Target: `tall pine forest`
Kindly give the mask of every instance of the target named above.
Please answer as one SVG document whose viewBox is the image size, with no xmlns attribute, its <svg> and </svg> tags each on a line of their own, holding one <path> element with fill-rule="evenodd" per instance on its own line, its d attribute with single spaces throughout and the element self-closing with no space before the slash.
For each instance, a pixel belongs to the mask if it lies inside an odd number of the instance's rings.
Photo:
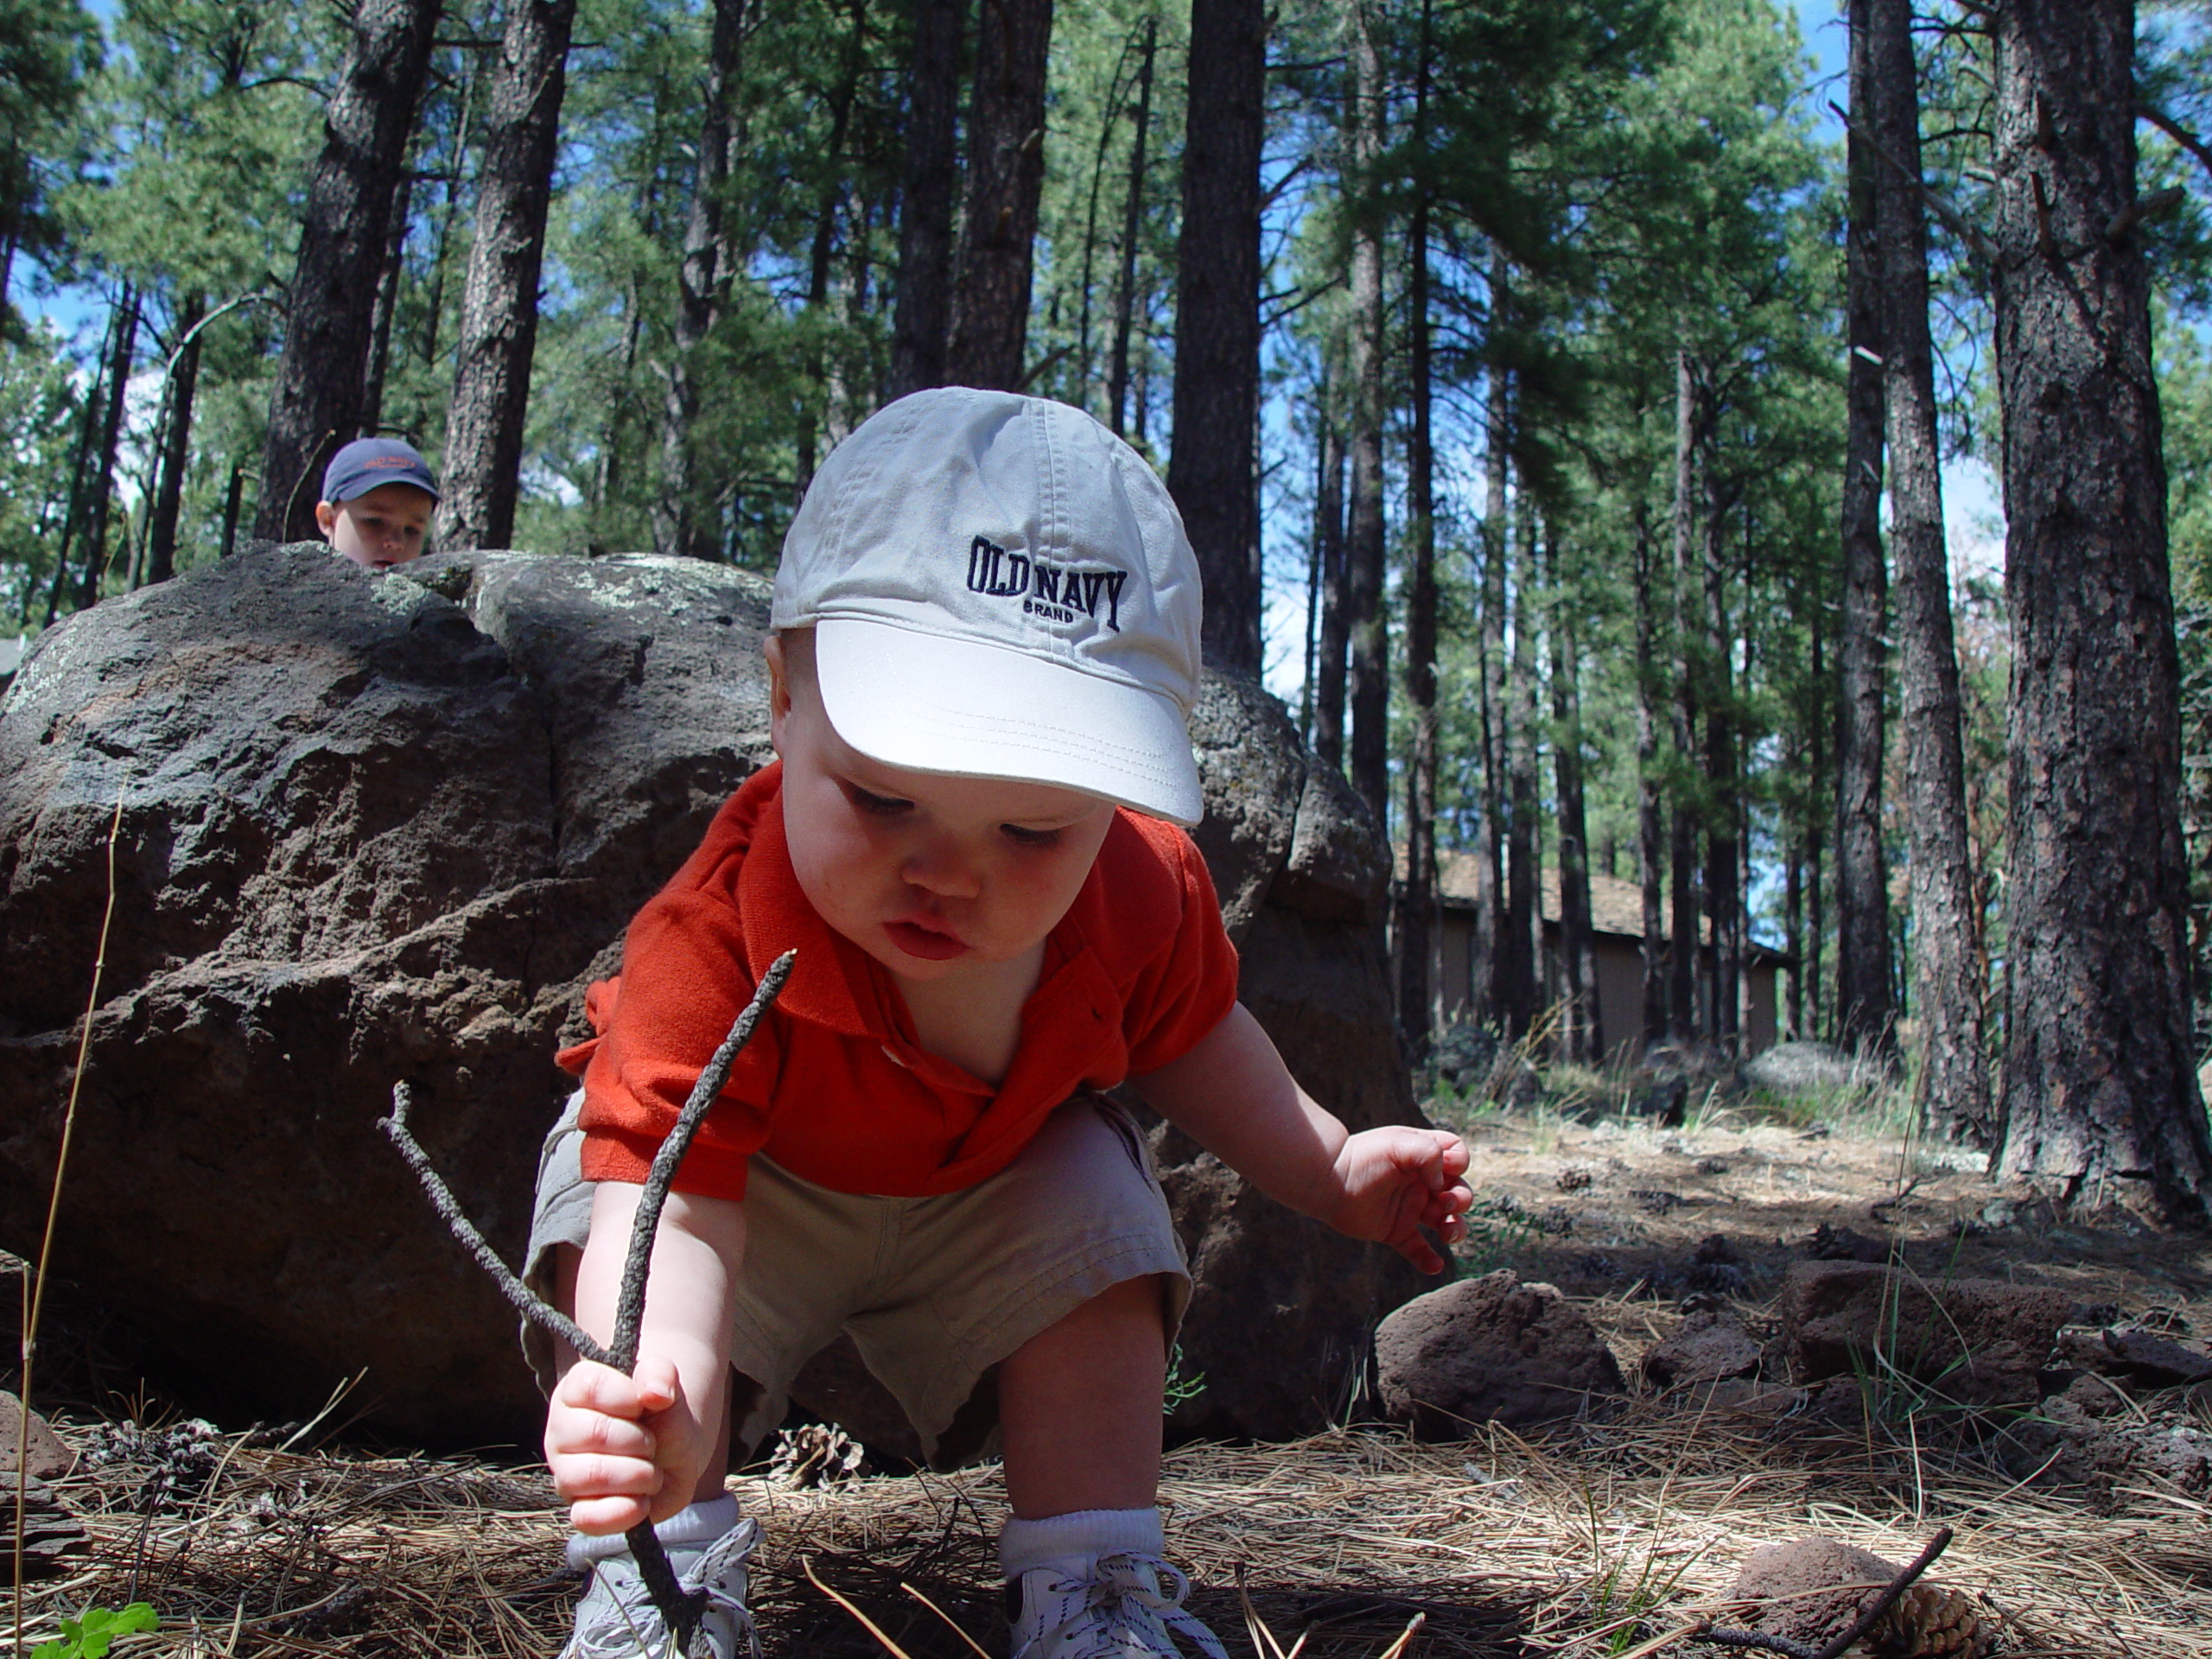
<svg viewBox="0 0 2212 1659">
<path fill-rule="evenodd" d="M 1389 931 L 1408 1059 L 1478 1025 L 1572 1065 L 1628 1064 L 1652 1047 L 1741 1052 L 1755 967 L 1778 969 L 1780 1035 L 1834 1044 L 1899 1078 L 1927 1130 L 2075 1201 L 2201 1226 L 2212 1203 L 2212 1147 L 2196 1072 L 2212 1025 L 2212 6 L 2070 0 L 399 0 L 304 8 L 257 0 L 1 0 L 0 634 L 33 639 L 79 611 L 265 540 L 304 540 L 328 454 L 366 433 L 413 440 L 444 480 L 437 542 L 585 558 L 647 550 L 767 570 L 811 472 L 849 430 L 892 397 L 940 383 L 1014 388 L 1081 405 L 1125 437 L 1169 480 L 1207 575 L 1209 660 L 1262 681 L 1384 827 L 1400 861 Z M 1609 1030 L 1596 1010 L 1593 905 L 1640 940 L 1637 1028 Z M 1446 973 L 1446 912 L 1472 944 Z"/>
</svg>

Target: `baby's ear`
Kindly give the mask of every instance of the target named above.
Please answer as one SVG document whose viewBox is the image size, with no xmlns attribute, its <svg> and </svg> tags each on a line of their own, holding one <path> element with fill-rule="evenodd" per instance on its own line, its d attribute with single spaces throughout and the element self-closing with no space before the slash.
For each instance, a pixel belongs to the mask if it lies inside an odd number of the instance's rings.
<svg viewBox="0 0 2212 1659">
<path fill-rule="evenodd" d="M 782 640 L 778 634 L 772 632 L 763 641 L 764 656 L 771 674 L 771 717 L 779 728 L 791 706 L 788 665 Z M 779 730 L 772 735 L 779 741 L 781 735 Z"/>
</svg>

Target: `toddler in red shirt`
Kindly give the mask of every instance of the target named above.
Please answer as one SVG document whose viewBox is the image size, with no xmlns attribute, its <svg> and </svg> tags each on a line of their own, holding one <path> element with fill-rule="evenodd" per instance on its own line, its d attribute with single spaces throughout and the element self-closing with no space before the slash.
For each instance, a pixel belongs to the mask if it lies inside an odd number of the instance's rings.
<svg viewBox="0 0 2212 1659">
<path fill-rule="evenodd" d="M 778 758 L 723 807 L 698 851 L 629 929 L 620 979 L 592 988 L 593 1039 L 561 1058 L 583 1081 L 542 1173 L 532 1262 L 569 1263 L 578 1321 L 605 1337 L 642 1177 L 698 1074 L 771 961 L 796 946 L 796 969 L 681 1168 L 656 1244 L 635 1375 L 578 1361 L 552 1387 L 544 1450 L 593 1574 L 567 1654 L 577 1659 L 667 1646 L 620 1535 L 651 1517 L 686 1583 L 712 1598 L 696 1649 L 728 1659 L 750 1638 L 742 1567 L 756 1533 L 723 1487 L 733 1409 L 746 1446 L 773 1430 L 798 1367 L 843 1330 L 903 1406 L 934 1462 L 957 1462 L 1000 1433 L 1011 1516 L 1000 1536 L 1015 1659 L 1174 1656 L 1179 1640 L 1222 1659 L 1220 1643 L 1182 1606 L 1185 1580 L 1166 1562 L 1156 1497 L 1165 1366 L 1190 1282 L 1165 1201 L 1135 1126 L 1101 1091 L 1127 1080 L 1166 1118 L 1277 1200 L 1436 1272 L 1469 1203 L 1465 1145 L 1448 1133 L 1392 1126 L 1353 1135 L 1294 1084 L 1264 1032 L 1236 999 L 1236 963 L 1205 866 L 1184 831 L 1203 811 L 1185 721 L 1198 690 L 1199 588 L 1195 562 L 1167 493 L 1140 457 L 1078 410 L 1019 395 L 951 387 L 901 398 L 857 429 L 817 474 L 785 541 L 766 645 Z"/>
</svg>

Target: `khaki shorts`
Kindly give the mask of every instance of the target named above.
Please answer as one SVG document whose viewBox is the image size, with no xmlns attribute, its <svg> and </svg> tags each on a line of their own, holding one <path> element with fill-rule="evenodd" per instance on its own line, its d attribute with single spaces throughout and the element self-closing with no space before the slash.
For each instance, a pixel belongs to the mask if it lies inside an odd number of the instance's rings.
<svg viewBox="0 0 2212 1659">
<path fill-rule="evenodd" d="M 1143 1138 L 1122 1107 L 1102 1096 L 1081 1095 L 1063 1104 L 1007 1169 L 961 1192 L 914 1199 L 840 1193 L 796 1177 L 759 1154 L 752 1158 L 746 1199 L 747 1248 L 737 1289 L 730 1360 L 744 1381 L 734 1402 L 733 1450 L 754 1448 L 782 1423 L 791 1383 L 806 1361 L 846 1331 L 873 1373 L 899 1402 L 933 1463 L 974 1454 L 996 1422 L 993 1368 L 1031 1338 L 1120 1281 L 1163 1274 L 1163 1311 L 1171 1342 L 1191 1296 L 1187 1266 Z M 581 1176 L 580 1090 L 543 1144 L 525 1277 L 542 1296 L 552 1294 L 556 1246 L 584 1244 L 594 1187 Z M 535 1325 L 524 1325 L 524 1347 L 543 1388 L 555 1377 L 551 1343 Z"/>
</svg>

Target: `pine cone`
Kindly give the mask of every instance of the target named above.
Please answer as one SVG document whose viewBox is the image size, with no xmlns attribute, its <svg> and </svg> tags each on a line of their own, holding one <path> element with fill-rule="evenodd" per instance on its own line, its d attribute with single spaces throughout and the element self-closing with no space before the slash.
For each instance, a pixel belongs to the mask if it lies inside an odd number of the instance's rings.
<svg viewBox="0 0 2212 1659">
<path fill-rule="evenodd" d="M 1999 1622 L 1967 1594 L 1939 1586 L 1916 1582 L 1907 1589 L 1866 1639 L 1878 1659 L 1982 1659 L 1994 1649 Z"/>
</svg>

